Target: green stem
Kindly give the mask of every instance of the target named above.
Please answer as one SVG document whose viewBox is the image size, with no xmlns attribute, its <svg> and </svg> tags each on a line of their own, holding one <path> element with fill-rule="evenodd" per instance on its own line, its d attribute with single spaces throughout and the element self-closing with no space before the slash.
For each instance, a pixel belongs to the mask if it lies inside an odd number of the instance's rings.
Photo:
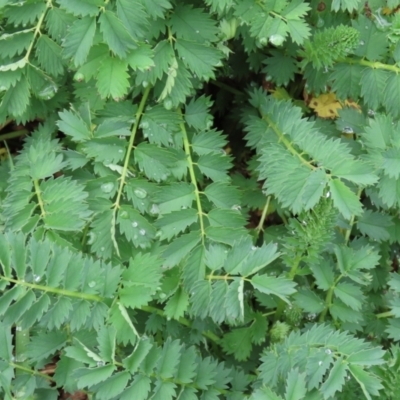
<svg viewBox="0 0 400 400">
<path fill-rule="evenodd" d="M 0 141 L 3 141 L 15 138 L 26 135 L 30 132 L 26 129 L 22 129 L 17 131 L 5 133 L 0 135 Z"/>
<path fill-rule="evenodd" d="M 63 289 L 61 289 L 39 285 L 11 278 L 9 278 L 0 275 L 0 281 L 3 280 L 22 286 L 54 294 L 59 295 L 91 301 L 100 302 L 106 303 L 109 300 L 97 295 L 75 292 Z M 163 310 L 150 306 L 142 306 L 140 310 L 150 313 L 156 314 L 161 316 L 167 318 Z M 208 331 L 203 331 L 202 335 L 216 343 L 219 343 L 220 339 L 217 335 L 212 332 Z M 181 324 L 188 327 L 192 327 L 192 322 L 184 317 L 180 317 L 177 321 Z"/>
<path fill-rule="evenodd" d="M 126 178 L 132 150 L 135 138 L 139 125 L 142 114 L 148 97 L 152 86 L 148 86 L 145 90 L 137 111 L 135 117 L 135 121 L 132 129 L 127 151 L 125 157 L 123 169 L 121 174 L 120 181 L 119 189 L 117 194 L 117 198 L 114 204 L 114 208 L 115 210 L 120 207 L 120 202 L 124 186 L 126 182 Z"/>
<path fill-rule="evenodd" d="M 239 96 L 243 96 L 246 94 L 241 91 L 230 86 L 230 85 L 217 81 L 213 81 L 209 82 L 211 83 L 215 86 L 219 87 L 235 95 Z"/>
<path fill-rule="evenodd" d="M 234 280 L 235 278 L 228 275 L 219 276 L 215 275 L 206 275 L 205 279 L 212 280 Z M 242 279 L 247 280 L 247 279 L 242 278 Z"/>
<path fill-rule="evenodd" d="M 29 363 L 25 362 L 27 358 L 26 353 L 29 346 L 30 338 L 30 333 L 29 329 L 21 330 L 20 326 L 16 324 L 15 341 L 15 361 L 19 366 L 24 367 L 29 367 Z"/>
<path fill-rule="evenodd" d="M 292 280 L 293 280 L 296 275 L 298 267 L 302 258 L 302 256 L 300 255 L 298 255 L 293 263 L 291 268 L 288 274 L 288 278 Z"/>
<path fill-rule="evenodd" d="M 335 281 L 328 291 L 325 300 L 325 307 L 323 311 L 321 313 L 319 317 L 319 322 L 324 322 L 326 316 L 328 311 L 332 304 L 332 300 L 335 287 L 336 287 L 339 282 L 343 277 L 342 273 Z"/>
<path fill-rule="evenodd" d="M 188 161 L 188 165 L 191 182 L 195 189 L 195 195 L 200 224 L 201 236 L 202 244 L 204 245 L 205 232 L 204 217 L 200 196 L 200 192 L 198 188 L 195 173 L 193 166 L 194 165 L 193 160 L 191 154 L 190 145 L 185 125 L 183 121 L 183 117 L 181 109 L 179 110 L 182 118 L 182 122 L 180 124 L 181 131 L 183 136 L 183 141 L 185 153 Z"/>
<path fill-rule="evenodd" d="M 338 62 L 341 62 L 349 64 L 356 64 L 369 67 L 370 68 L 377 69 L 381 69 L 391 71 L 396 73 L 400 73 L 400 68 L 395 65 L 386 64 L 379 62 L 368 61 L 364 59 L 358 59 L 354 58 L 346 57 L 347 58 L 339 59 Z"/>
<path fill-rule="evenodd" d="M 270 127 L 271 127 L 278 137 L 280 142 L 282 142 L 290 153 L 299 158 L 300 161 L 309 168 L 313 170 L 316 170 L 317 168 L 304 158 L 302 156 L 293 146 L 292 144 L 285 136 L 280 130 L 277 126 L 268 116 L 261 114 L 263 119 L 267 122 Z"/>
<path fill-rule="evenodd" d="M 263 229 L 263 227 L 265 220 L 266 219 L 269 207 L 271 198 L 271 196 L 268 196 L 267 201 L 262 213 L 261 218 L 257 227 L 256 230 L 259 234 Z"/>
<path fill-rule="evenodd" d="M 164 311 L 160 309 L 150 306 L 142 306 L 141 309 L 142 310 L 149 313 L 156 314 L 164 318 L 166 318 Z M 220 340 L 219 335 L 218 337 L 215 333 L 208 331 L 203 331 L 202 334 L 205 337 L 211 340 L 217 344 L 219 344 Z M 190 328 L 192 327 L 192 322 L 184 317 L 180 317 L 177 321 L 181 324 Z"/>
<path fill-rule="evenodd" d="M 45 212 L 43 200 L 41 194 L 41 192 L 39 182 L 37 179 L 34 179 L 33 184 L 34 182 L 35 193 L 38 199 L 38 203 L 41 211 L 41 216 L 42 218 L 45 217 L 46 213 Z"/>
<path fill-rule="evenodd" d="M 53 382 L 54 380 L 48 375 L 32 369 L 22 366 L 22 365 L 11 362 L 10 361 L 9 365 L 14 368 L 21 371 L 26 372 L 34 376 L 38 376 L 43 378 L 49 381 Z"/>
<path fill-rule="evenodd" d="M 75 292 L 63 289 L 55 288 L 36 284 L 23 281 L 16 279 L 6 277 L 0 275 L 0 280 L 4 280 L 8 282 L 14 283 L 20 286 L 29 287 L 27 288 L 38 290 L 45 292 L 52 293 L 58 295 L 70 297 L 77 298 L 85 300 L 100 302 L 105 302 L 105 299 L 97 295 L 84 293 Z"/>
<path fill-rule="evenodd" d="M 143 94 L 142 98 L 135 116 L 135 121 L 131 133 L 126 154 L 122 171 L 120 179 L 120 183 L 118 191 L 116 200 L 113 206 L 113 210 L 112 225 L 111 230 L 113 243 L 118 255 L 119 255 L 119 249 L 115 237 L 115 233 L 116 215 L 117 211 L 120 207 L 120 203 L 128 171 L 128 168 L 136 134 L 139 126 L 140 120 L 143 114 L 144 108 L 150 92 L 152 86 L 147 86 Z"/>
<path fill-rule="evenodd" d="M 345 237 L 345 245 L 346 243 L 346 246 L 349 241 L 351 233 L 355 220 L 355 216 L 354 213 L 351 217 L 349 224 L 349 228 L 346 230 Z M 360 187 L 357 193 L 357 197 L 360 198 L 361 194 L 363 189 L 361 188 Z"/>
<path fill-rule="evenodd" d="M 380 313 L 376 315 L 376 318 L 380 319 L 381 318 L 388 318 L 393 316 L 393 315 L 392 311 L 388 311 L 386 312 Z"/>
<path fill-rule="evenodd" d="M 46 4 L 46 8 L 42 15 L 41 15 L 35 28 L 34 35 L 32 40 L 28 48 L 24 58 L 28 63 L 29 61 L 29 57 L 32 50 L 37 37 L 40 33 L 41 26 L 47 13 L 47 12 L 52 5 L 52 0 L 48 0 Z"/>
</svg>

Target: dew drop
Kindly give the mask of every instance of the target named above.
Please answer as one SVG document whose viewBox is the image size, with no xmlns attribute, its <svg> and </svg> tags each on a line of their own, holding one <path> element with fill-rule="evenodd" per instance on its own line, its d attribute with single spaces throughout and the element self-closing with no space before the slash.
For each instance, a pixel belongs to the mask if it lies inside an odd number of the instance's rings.
<svg viewBox="0 0 400 400">
<path fill-rule="evenodd" d="M 321 361 L 319 361 L 318 364 L 320 366 L 324 363 Z"/>
<path fill-rule="evenodd" d="M 329 355 L 333 352 L 329 349 L 326 349 L 325 352 L 325 353 Z"/>
<path fill-rule="evenodd" d="M 102 252 L 106 249 L 105 248 L 103 245 L 100 249 L 101 253 Z"/>
<path fill-rule="evenodd" d="M 101 185 L 101 190 L 105 193 L 110 193 L 112 191 L 114 187 L 114 183 L 110 182 L 109 183 L 105 183 Z"/>
<path fill-rule="evenodd" d="M 284 37 L 282 35 L 278 34 L 274 34 L 269 37 L 269 40 L 273 45 L 278 46 L 282 45 L 282 44 L 284 41 Z"/>
<path fill-rule="evenodd" d="M 349 126 L 345 126 L 342 131 L 347 134 L 354 134 L 354 130 Z"/>
<path fill-rule="evenodd" d="M 96 285 L 96 282 L 94 281 L 90 281 L 88 284 L 89 287 L 92 288 Z"/>
<path fill-rule="evenodd" d="M 134 222 L 133 220 L 132 225 L 135 229 L 138 225 L 139 224 L 135 221 Z"/>
<path fill-rule="evenodd" d="M 157 204 L 152 204 L 150 211 L 151 214 L 159 214 L 160 212 L 160 210 Z"/>
<path fill-rule="evenodd" d="M 38 275 L 34 275 L 34 280 L 35 282 L 39 282 L 41 279 L 42 278 Z"/>
<path fill-rule="evenodd" d="M 360 43 L 359 41 L 360 46 L 364 46 L 365 44 L 364 40 L 360 40 Z"/>
<path fill-rule="evenodd" d="M 120 149 L 119 148 L 118 153 L 123 153 L 123 151 L 124 150 Z"/>
<path fill-rule="evenodd" d="M 101 367 L 105 365 L 106 364 L 102 361 L 98 361 L 97 364 L 98 367 Z"/>
<path fill-rule="evenodd" d="M 89 234 L 89 238 L 87 243 L 90 245 L 94 244 L 96 238 L 96 234 L 94 232 L 90 232 Z"/>
<path fill-rule="evenodd" d="M 141 188 L 138 188 L 134 190 L 134 192 L 135 196 L 141 199 L 143 199 L 147 197 L 147 191 Z"/>
<path fill-rule="evenodd" d="M 326 198 L 329 198 L 330 197 L 330 193 L 329 190 L 326 194 Z"/>
<path fill-rule="evenodd" d="M 139 233 L 143 236 L 147 233 L 146 232 L 144 229 L 140 229 Z"/>
<path fill-rule="evenodd" d="M 256 246 L 252 246 L 251 248 L 254 252 L 257 248 Z"/>
<path fill-rule="evenodd" d="M 199 34 L 201 32 L 198 30 L 196 30 L 196 33 Z"/>
<path fill-rule="evenodd" d="M 126 219 L 129 217 L 128 212 L 124 210 L 124 212 L 123 210 L 120 214 L 120 217 Z"/>
<path fill-rule="evenodd" d="M 240 211 L 241 210 L 241 206 L 239 205 L 234 205 L 230 208 L 233 210 Z"/>
</svg>

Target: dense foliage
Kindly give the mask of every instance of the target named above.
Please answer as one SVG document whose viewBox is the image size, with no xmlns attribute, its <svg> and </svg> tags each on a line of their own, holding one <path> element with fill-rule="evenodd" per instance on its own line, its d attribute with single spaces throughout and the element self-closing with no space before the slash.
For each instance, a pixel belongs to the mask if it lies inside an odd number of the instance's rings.
<svg viewBox="0 0 400 400">
<path fill-rule="evenodd" d="M 398 399 L 400 385 L 400 277 L 398 273 L 398 251 L 400 240 L 400 15 L 396 0 L 283 1 L 279 0 L 0 0 L 0 285 L 0 398 L 53 400 L 79 390 L 96 400 L 196 400 Z"/>
</svg>

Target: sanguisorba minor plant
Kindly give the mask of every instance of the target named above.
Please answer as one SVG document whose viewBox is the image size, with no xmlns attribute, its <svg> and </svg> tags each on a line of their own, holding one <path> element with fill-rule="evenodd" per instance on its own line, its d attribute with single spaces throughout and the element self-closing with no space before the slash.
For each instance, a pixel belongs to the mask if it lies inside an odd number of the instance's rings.
<svg viewBox="0 0 400 400">
<path fill-rule="evenodd" d="M 259 400 L 398 399 L 400 387 L 400 279 L 397 268 L 400 237 L 400 15 L 397 1 L 326 0 L 306 2 L 299 0 L 0 0 L 0 133 L 2 161 L 0 171 L 0 398 L 56 400 L 59 396 L 79 391 L 89 399 L 154 400 Z"/>
</svg>

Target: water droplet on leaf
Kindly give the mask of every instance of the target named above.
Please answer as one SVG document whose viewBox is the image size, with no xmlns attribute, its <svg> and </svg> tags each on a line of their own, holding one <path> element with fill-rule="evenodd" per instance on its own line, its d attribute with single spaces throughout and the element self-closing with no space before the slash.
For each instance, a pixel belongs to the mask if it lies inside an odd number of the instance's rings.
<svg viewBox="0 0 400 400">
<path fill-rule="evenodd" d="M 105 183 L 101 185 L 101 190 L 105 193 L 109 193 L 113 190 L 114 186 L 115 185 L 111 182 L 107 183 Z"/>
<path fill-rule="evenodd" d="M 349 134 L 354 134 L 354 130 L 349 126 L 345 126 L 342 131 L 344 132 L 342 133 Z"/>
<path fill-rule="evenodd" d="M 146 232 L 144 229 L 140 229 L 139 233 L 143 236 L 147 233 Z"/>
<path fill-rule="evenodd" d="M 284 40 L 285 40 L 283 36 L 279 34 L 275 34 L 270 36 L 269 41 L 275 46 L 279 46 L 283 44 Z"/>
<path fill-rule="evenodd" d="M 135 229 L 138 225 L 139 224 L 135 221 L 134 222 L 133 220 L 132 225 Z"/>
<path fill-rule="evenodd" d="M 90 281 L 88 284 L 89 287 L 92 288 L 96 285 L 96 282 L 94 281 Z"/>
<path fill-rule="evenodd" d="M 147 191 L 141 188 L 138 188 L 134 190 L 134 192 L 135 196 L 141 199 L 143 199 L 147 197 Z"/>
<path fill-rule="evenodd" d="M 152 204 L 150 211 L 151 214 L 159 214 L 160 212 L 160 210 L 157 204 Z"/>
</svg>

